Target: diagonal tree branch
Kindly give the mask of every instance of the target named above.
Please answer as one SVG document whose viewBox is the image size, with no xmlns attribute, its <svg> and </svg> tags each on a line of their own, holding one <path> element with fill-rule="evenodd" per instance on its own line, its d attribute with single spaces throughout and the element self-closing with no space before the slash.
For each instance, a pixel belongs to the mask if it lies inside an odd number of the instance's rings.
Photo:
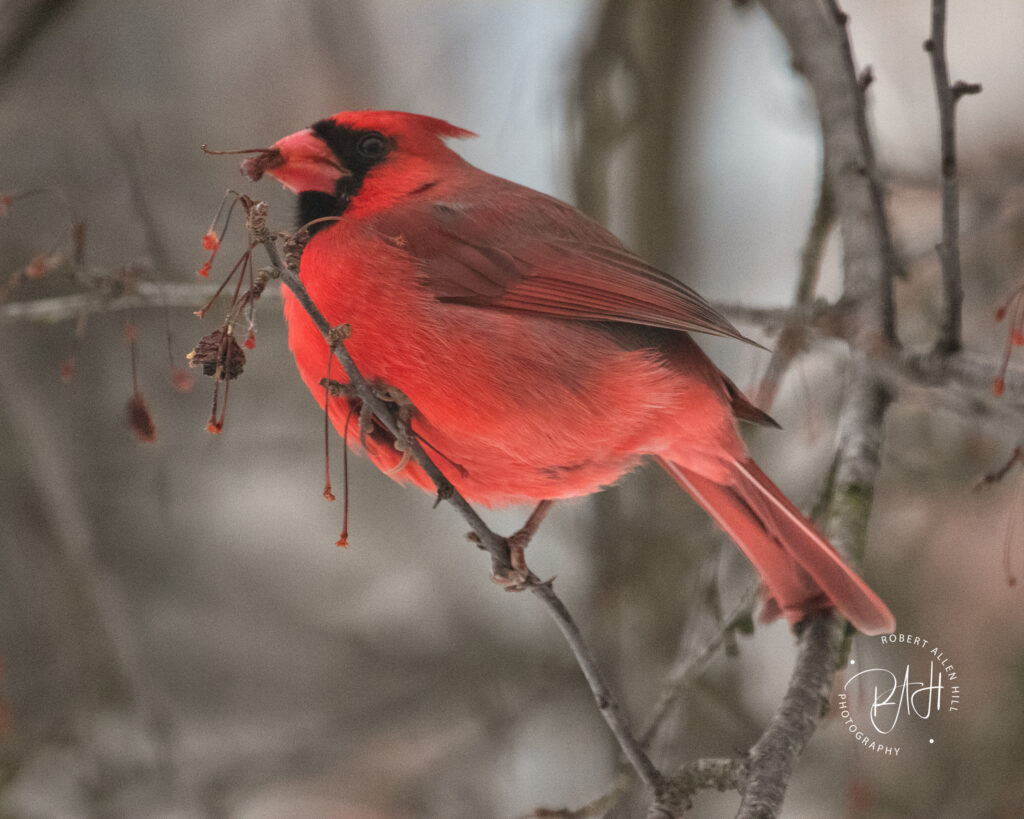
<svg viewBox="0 0 1024 819">
<path fill-rule="evenodd" d="M 814 296 L 820 276 L 821 261 L 835 221 L 835 207 L 830 178 L 826 172 L 827 161 L 823 159 L 820 177 L 818 198 L 801 257 L 800 272 L 791 316 L 783 326 L 754 398 L 755 404 L 766 411 L 770 410 L 783 377 L 795 359 L 806 349 L 808 332 L 811 326 L 800 314 L 814 305 Z"/>
<path fill-rule="evenodd" d="M 390 407 L 362 376 L 339 336 L 310 297 L 298 274 L 297 263 L 298 254 L 289 254 L 287 265 L 278 249 L 275 236 L 267 229 L 267 205 L 257 201 L 249 208 L 247 221 L 252 239 L 264 247 L 276 276 L 290 289 L 325 338 L 361 401 L 397 440 L 409 438 L 410 455 L 434 483 L 440 500 L 448 501 L 461 514 L 491 557 L 495 573 L 506 573 L 512 568 L 507 540 L 493 532 L 469 503 L 452 485 L 426 453 L 415 436 L 409 436 Z M 660 799 L 663 778 L 651 761 L 630 728 L 594 657 L 570 613 L 553 589 L 551 581 L 541 582 L 531 574 L 523 585 L 541 601 L 565 637 L 590 687 L 600 712 L 617 740 L 623 753 L 656 800 Z"/>
<path fill-rule="evenodd" d="M 71 0 L 0 0 L 0 85 L 9 76 L 22 56 L 36 39 L 72 4 Z"/>
</svg>

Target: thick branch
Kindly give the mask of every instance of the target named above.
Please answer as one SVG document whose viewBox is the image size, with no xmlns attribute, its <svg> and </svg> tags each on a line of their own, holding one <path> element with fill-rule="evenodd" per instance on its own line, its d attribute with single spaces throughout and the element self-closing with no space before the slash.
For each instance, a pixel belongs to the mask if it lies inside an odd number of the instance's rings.
<svg viewBox="0 0 1024 819">
<path fill-rule="evenodd" d="M 824 142 L 826 169 L 835 198 L 835 210 L 843 241 L 844 290 L 840 305 L 846 308 L 843 334 L 851 348 L 850 379 L 839 422 L 837 454 L 826 531 L 840 553 L 862 556 L 876 475 L 879 467 L 882 424 L 891 397 L 872 365 L 871 357 L 897 346 L 892 284 L 897 266 L 864 109 L 864 84 L 857 77 L 846 29 L 847 19 L 833 0 L 761 0 L 791 48 L 796 66 L 805 74 L 814 94 Z M 768 728 L 751 751 L 749 777 L 738 815 L 742 817 L 774 817 L 781 807 L 793 765 L 820 721 L 837 661 L 841 631 L 834 617 L 813 619 L 802 636 L 799 656 L 786 696 Z"/>
<path fill-rule="evenodd" d="M 833 672 L 838 663 L 842 627 L 834 616 L 819 616 L 810 621 L 801 636 L 796 665 L 783 701 L 762 736 L 751 750 L 744 796 L 737 814 L 738 819 L 762 819 L 776 816 L 782 803 L 794 763 L 814 731 L 827 707 Z"/>
<path fill-rule="evenodd" d="M 864 89 L 856 73 L 846 29 L 846 17 L 831 0 L 823 4 L 816 0 L 760 0 L 792 51 L 794 63 L 807 79 L 813 93 L 822 130 L 825 165 L 835 203 L 835 211 L 843 241 L 844 300 L 863 306 L 850 325 L 847 336 L 856 347 L 872 349 L 897 343 L 892 288 L 892 280 L 898 268 L 864 107 Z"/>
</svg>

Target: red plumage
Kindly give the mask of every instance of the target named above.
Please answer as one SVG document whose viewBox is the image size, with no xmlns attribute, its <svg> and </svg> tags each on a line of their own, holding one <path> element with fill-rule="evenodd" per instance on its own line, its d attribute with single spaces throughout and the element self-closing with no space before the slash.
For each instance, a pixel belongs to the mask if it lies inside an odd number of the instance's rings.
<svg viewBox="0 0 1024 819">
<path fill-rule="evenodd" d="M 353 327 L 346 346 L 368 380 L 399 389 L 417 409 L 410 424 L 452 483 L 471 501 L 500 505 L 585 495 L 612 483 L 647 455 L 654 456 L 737 542 L 758 569 L 779 610 L 793 623 L 809 612 L 833 605 L 869 635 L 891 631 L 895 623 L 887 608 L 750 459 L 736 428 L 736 417 L 770 423 L 704 355 L 687 331 L 744 338 L 696 292 L 640 260 L 599 224 L 562 202 L 473 168 L 441 140 L 472 135 L 439 120 L 403 112 L 345 112 L 283 139 L 243 169 L 256 179 L 265 169 L 299 194 L 303 220 L 325 216 L 301 257 L 301 278 L 328 321 Z M 285 293 L 291 347 L 303 379 L 321 403 L 328 351 L 325 341 L 296 300 Z M 434 489 L 416 463 L 405 463 L 385 430 L 375 428 L 366 438 L 367 455 L 394 478 Z M 350 413 L 348 398 L 329 398 L 328 413 L 340 430 Z"/>
</svg>

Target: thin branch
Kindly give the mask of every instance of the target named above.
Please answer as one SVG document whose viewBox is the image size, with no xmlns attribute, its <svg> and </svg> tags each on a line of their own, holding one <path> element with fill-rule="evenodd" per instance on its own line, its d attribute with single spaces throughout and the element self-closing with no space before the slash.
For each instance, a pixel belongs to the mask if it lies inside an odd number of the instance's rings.
<svg viewBox="0 0 1024 819">
<path fill-rule="evenodd" d="M 208 282 L 174 283 L 139 282 L 130 292 L 112 296 L 100 289 L 70 295 L 18 302 L 9 302 L 0 306 L 0 326 L 21 322 L 33 322 L 52 323 L 79 319 L 82 315 L 158 307 L 184 307 L 197 308 L 214 294 L 216 286 Z"/>
<path fill-rule="evenodd" d="M 924 352 L 908 351 L 897 356 L 895 363 L 900 374 L 914 379 L 919 385 L 927 387 L 939 387 L 955 385 L 972 393 L 975 398 L 987 404 L 1019 410 L 1019 405 L 1024 404 L 1024 365 L 1008 366 L 1003 374 L 1003 392 L 997 397 L 992 386 L 1001 372 L 1002 362 L 994 357 L 968 351 L 946 355 L 933 350 Z"/>
<path fill-rule="evenodd" d="M 747 324 L 757 327 L 770 336 L 780 333 L 788 324 L 799 323 L 823 335 L 841 338 L 845 328 L 845 321 L 840 314 L 845 308 L 822 299 L 818 299 L 802 306 L 753 306 L 740 303 L 715 301 L 711 303 L 713 307 L 735 323 Z"/>
<path fill-rule="evenodd" d="M 1024 445 L 1018 445 L 1013 451 L 1007 461 L 1000 467 L 994 471 L 985 475 L 975 483 L 974 489 L 977 490 L 983 487 L 997 483 L 1003 480 L 1013 467 L 1017 464 L 1024 465 Z"/>
<path fill-rule="evenodd" d="M 5 81 L 34 40 L 40 37 L 72 3 L 68 0 L 5 0 L 0 6 L 0 85 Z"/>
<path fill-rule="evenodd" d="M 577 808 L 547 808 L 541 807 L 522 817 L 522 819 L 599 819 L 606 816 L 617 807 L 630 788 L 633 780 L 626 769 L 620 769 L 614 780 L 612 787 L 605 793 L 588 803 Z"/>
<path fill-rule="evenodd" d="M 740 790 L 744 787 L 749 775 L 749 757 L 735 757 L 733 758 L 705 758 L 692 761 L 683 765 L 671 779 L 672 796 L 682 811 L 688 810 L 693 795 L 703 790 L 715 789 L 719 791 L 732 790 Z"/>
<path fill-rule="evenodd" d="M 950 85 L 946 53 L 946 0 L 932 0 L 930 37 L 924 44 L 925 51 L 929 52 L 939 114 L 942 188 L 942 242 L 936 247 L 941 263 L 943 290 L 943 317 L 936 352 L 952 353 L 961 350 L 962 301 L 963 297 L 959 240 L 960 231 L 955 118 L 957 102 L 963 95 L 981 93 L 981 85 L 959 82 L 954 86 Z"/>
<path fill-rule="evenodd" d="M 217 289 L 216 285 L 206 281 L 163 283 L 142 281 L 135 284 L 132 292 L 112 297 L 100 288 L 87 292 L 0 305 L 0 327 L 24 322 L 53 323 L 76 320 L 85 315 L 167 307 L 192 309 L 208 301 Z M 998 358 L 981 353 L 966 351 L 948 357 L 936 356 L 933 351 L 907 350 L 899 353 L 888 363 L 882 363 L 883 373 L 894 386 L 908 380 L 920 387 L 935 388 L 953 384 L 987 404 L 1014 407 L 1024 401 L 1024 366 L 1010 366 L 1005 373 L 1005 392 L 1001 401 L 996 401 L 992 386 L 1002 364 Z M 842 338 L 842 330 L 848 323 L 841 315 L 848 304 L 833 304 L 819 298 L 806 307 L 761 307 L 716 302 L 714 306 L 731 320 L 756 326 L 769 335 L 777 333 L 791 321 L 801 321 L 821 337 Z M 262 297 L 279 298 L 279 288 L 267 287 Z"/>
<path fill-rule="evenodd" d="M 836 218 L 835 201 L 827 171 L 828 162 L 823 157 L 818 197 L 805 245 L 801 254 L 800 272 L 794 301 L 798 305 L 809 305 L 813 300 L 820 277 L 822 259 Z"/>
<path fill-rule="evenodd" d="M 266 223 L 267 205 L 258 201 L 249 208 L 248 221 L 252 239 L 263 246 L 273 267 L 273 271 L 291 291 L 329 344 L 361 401 L 397 440 L 408 438 L 411 458 L 422 468 L 437 488 L 438 500 L 445 500 L 457 509 L 491 557 L 495 574 L 507 574 L 512 568 L 507 540 L 495 534 L 428 456 L 416 438 L 407 434 L 389 405 L 382 400 L 361 374 L 338 335 L 310 297 L 299 277 L 296 265 L 297 254 L 289 254 L 289 265 L 285 264 Z M 544 605 L 565 637 L 590 687 L 599 709 L 626 757 L 657 800 L 661 793 L 662 777 L 641 747 L 623 715 L 576 623 L 568 610 L 554 591 L 550 582 L 540 582 L 531 574 L 525 585 Z"/>
<path fill-rule="evenodd" d="M 796 289 L 794 303 L 795 310 L 782 329 L 754 398 L 754 404 L 767 411 L 771 409 L 779 385 L 786 372 L 800 353 L 806 349 L 809 324 L 794 313 L 801 308 L 806 308 L 812 305 L 820 276 L 821 263 L 830 233 L 835 222 L 835 202 L 827 169 L 827 162 L 823 160 L 820 175 L 818 199 L 801 256 L 800 272 Z"/>
<path fill-rule="evenodd" d="M 581 632 L 562 602 L 555 594 L 549 582 L 530 586 L 531 591 L 545 603 L 572 649 L 594 695 L 602 715 L 615 735 L 626 758 L 656 798 L 660 799 L 663 783 L 663 778 L 630 730 L 593 657 L 583 640 Z"/>
<path fill-rule="evenodd" d="M 732 639 L 737 629 L 750 620 L 758 598 L 758 586 L 755 585 L 742 595 L 734 610 L 722 621 L 721 626 L 698 650 L 678 658 L 667 675 L 658 700 L 648 715 L 641 740 L 645 748 L 650 746 L 666 716 L 685 691 L 695 676 L 703 671 L 716 653 Z"/>
</svg>

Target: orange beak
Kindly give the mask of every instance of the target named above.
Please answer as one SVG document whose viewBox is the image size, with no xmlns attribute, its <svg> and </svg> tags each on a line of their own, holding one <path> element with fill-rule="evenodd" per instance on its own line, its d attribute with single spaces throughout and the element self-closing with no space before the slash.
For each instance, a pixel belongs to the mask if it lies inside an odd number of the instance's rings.
<svg viewBox="0 0 1024 819">
<path fill-rule="evenodd" d="M 311 130 L 307 129 L 287 136 L 278 141 L 270 148 L 242 163 L 241 172 L 253 181 L 258 181 L 264 173 L 269 173 L 293 192 L 316 191 L 334 195 L 338 179 L 351 176 L 351 172 L 344 168 L 324 142 L 313 134 Z"/>
</svg>

